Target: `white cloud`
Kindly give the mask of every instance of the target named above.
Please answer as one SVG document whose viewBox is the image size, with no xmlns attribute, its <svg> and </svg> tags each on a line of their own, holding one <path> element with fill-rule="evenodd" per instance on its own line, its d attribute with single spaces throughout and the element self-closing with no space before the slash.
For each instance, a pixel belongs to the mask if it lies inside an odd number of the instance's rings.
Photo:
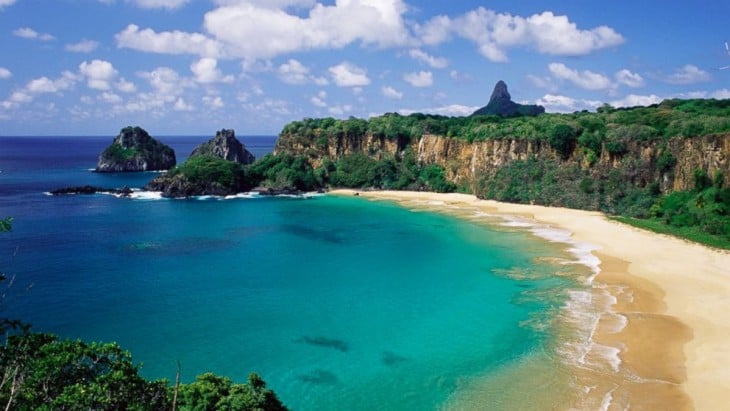
<svg viewBox="0 0 730 411">
<path fill-rule="evenodd" d="M 44 76 L 36 79 L 31 80 L 26 86 L 26 90 L 32 93 L 54 93 L 60 90 L 55 83 L 55 82 Z"/>
<path fill-rule="evenodd" d="M 327 92 L 322 90 L 322 91 L 317 92 L 319 93 L 315 96 L 311 97 L 310 102 L 314 105 L 321 108 L 327 107 L 327 104 L 325 100 L 327 97 Z"/>
<path fill-rule="evenodd" d="M 118 74 L 117 70 L 113 66 L 110 62 L 96 59 L 90 62 L 84 61 L 79 66 L 79 72 L 87 78 L 87 84 L 89 88 L 100 90 L 109 90 L 111 87 L 110 82 L 114 80 Z"/>
<path fill-rule="evenodd" d="M 25 87 L 25 91 L 32 94 L 49 93 L 55 93 L 69 89 L 75 84 L 76 78 L 71 72 L 64 72 L 61 77 L 54 80 L 52 80 L 45 76 L 30 81 Z"/>
<path fill-rule="evenodd" d="M 402 115 L 409 115 L 415 113 L 434 114 L 448 116 L 468 116 L 480 108 L 477 106 L 469 106 L 454 104 L 433 108 L 415 109 L 401 109 L 397 112 Z"/>
<path fill-rule="evenodd" d="M 67 44 L 64 49 L 67 51 L 79 53 L 90 53 L 97 49 L 99 45 L 99 42 L 91 40 L 84 39 L 77 43 L 71 44 Z"/>
<path fill-rule="evenodd" d="M 356 42 L 366 45 L 385 47 L 404 45 L 410 40 L 407 28 L 402 17 L 406 9 L 405 3 L 401 0 L 337 0 L 333 6 L 317 3 L 306 13 L 289 13 L 285 6 L 293 4 L 303 6 L 314 2 L 277 2 L 271 5 L 261 1 L 225 1 L 224 5 L 206 14 L 204 24 L 207 31 L 219 41 L 224 43 L 233 56 L 257 59 L 268 58 L 292 52 L 320 49 L 334 49 L 341 48 Z"/>
<path fill-rule="evenodd" d="M 213 109 L 219 109 L 224 107 L 225 105 L 221 97 L 219 96 L 203 96 L 202 99 L 203 103 L 207 106 Z"/>
<path fill-rule="evenodd" d="M 0 0 L 0 11 L 5 7 L 7 7 L 15 3 L 16 0 Z"/>
<path fill-rule="evenodd" d="M 342 87 L 357 87 L 369 85 L 371 81 L 367 75 L 367 71 L 357 66 L 347 62 L 344 62 L 338 65 L 330 67 L 329 71 L 336 85 Z"/>
<path fill-rule="evenodd" d="M 0 67 L 0 79 L 8 79 L 12 77 L 12 75 L 11 71 L 6 68 L 2 67 Z"/>
<path fill-rule="evenodd" d="M 403 93 L 398 91 L 392 87 L 388 86 L 386 86 L 381 89 L 382 95 L 388 98 L 393 99 L 400 99 L 403 97 Z"/>
<path fill-rule="evenodd" d="M 433 18 L 422 25 L 416 25 L 415 30 L 422 42 L 427 45 L 435 45 L 443 43 L 451 38 L 452 28 L 452 20 L 447 16 L 440 15 Z"/>
<path fill-rule="evenodd" d="M 131 93 L 136 91 L 136 87 L 135 84 L 123 78 L 121 78 L 116 84 L 116 88 L 120 91 L 126 93 Z"/>
<path fill-rule="evenodd" d="M 610 79 L 604 75 L 586 70 L 581 72 L 569 68 L 561 63 L 551 63 L 548 67 L 550 72 L 557 78 L 568 81 L 582 88 L 589 90 L 601 90 L 610 88 L 612 84 Z"/>
<path fill-rule="evenodd" d="M 672 74 L 666 77 L 665 81 L 671 84 L 683 85 L 704 82 L 711 80 L 711 75 L 707 72 L 693 65 L 688 64 L 677 70 Z"/>
<path fill-rule="evenodd" d="M 321 108 L 327 107 L 327 103 L 321 98 L 318 96 L 313 96 L 312 98 L 311 96 L 310 102 L 314 105 Z"/>
<path fill-rule="evenodd" d="M 554 112 L 567 113 L 587 109 L 594 109 L 601 106 L 603 103 L 599 101 L 593 100 L 577 99 L 562 95 L 546 94 L 535 102 L 536 104 L 544 106 L 547 112 Z"/>
<path fill-rule="evenodd" d="M 610 105 L 617 107 L 625 107 L 642 106 L 646 106 L 660 103 L 663 99 L 654 94 L 648 95 L 638 95 L 630 94 L 622 99 L 610 102 Z"/>
<path fill-rule="evenodd" d="M 191 111 L 195 110 L 193 106 L 188 104 L 184 101 L 182 97 L 178 97 L 173 106 L 174 111 Z"/>
<path fill-rule="evenodd" d="M 17 103 L 24 103 L 32 101 L 33 97 L 29 94 L 25 92 L 21 91 L 17 91 L 12 93 L 9 100 L 12 102 Z"/>
<path fill-rule="evenodd" d="M 282 64 L 277 70 L 279 78 L 286 84 L 300 85 L 308 83 L 310 79 L 309 69 L 297 60 L 293 59 L 289 59 L 287 63 Z"/>
<path fill-rule="evenodd" d="M 433 85 L 433 77 L 431 72 L 423 71 L 418 72 L 408 73 L 403 76 L 403 80 L 415 87 L 429 87 Z"/>
<path fill-rule="evenodd" d="M 565 16 L 558 16 L 549 11 L 527 17 L 515 16 L 508 13 L 499 13 L 480 7 L 454 19 L 444 16 L 437 16 L 421 26 L 415 26 L 422 42 L 430 45 L 439 44 L 449 39 L 452 33 L 475 43 L 483 56 L 494 62 L 504 62 L 509 61 L 506 52 L 508 48 L 519 46 L 534 47 L 538 52 L 551 55 L 570 56 L 585 55 L 597 50 L 618 45 L 624 42 L 624 38 L 610 27 L 600 26 L 587 30 L 580 29 Z"/>
<path fill-rule="evenodd" d="M 55 37 L 49 34 L 45 33 L 40 33 L 28 27 L 24 27 L 13 30 L 12 34 L 18 37 L 34 40 L 46 41 L 50 41 L 55 39 Z"/>
<path fill-rule="evenodd" d="M 531 75 L 527 75 L 528 80 L 536 87 L 544 89 L 552 90 L 556 89 L 555 85 L 550 77 L 546 76 L 547 77 L 541 77 L 529 74 Z"/>
<path fill-rule="evenodd" d="M 343 106 L 337 105 L 339 106 L 334 106 L 329 108 L 329 113 L 334 116 L 343 116 L 343 115 L 352 111 L 352 106 L 350 105 L 341 105 Z"/>
<path fill-rule="evenodd" d="M 711 92 L 711 97 L 717 99 L 730 99 L 730 90 L 728 89 L 719 89 L 721 90 L 717 90 L 712 93 Z"/>
<path fill-rule="evenodd" d="M 409 56 L 414 59 L 425 63 L 431 67 L 439 69 L 444 68 L 448 66 L 448 60 L 444 58 L 440 58 L 432 56 L 418 49 L 411 49 L 409 52 Z"/>
<path fill-rule="evenodd" d="M 205 57 L 191 64 L 190 69 L 195 76 L 195 81 L 205 84 L 216 83 L 216 82 L 231 83 L 234 81 L 234 77 L 231 75 L 224 76 L 221 71 L 217 67 L 217 59 Z"/>
<path fill-rule="evenodd" d="M 626 69 L 622 69 L 615 74 L 615 79 L 621 84 L 623 84 L 629 87 L 636 88 L 643 87 L 645 83 L 641 75 L 637 73 L 633 73 Z"/>
<path fill-rule="evenodd" d="M 114 93 L 104 91 L 99 97 L 101 100 L 111 104 L 118 104 L 122 102 L 122 98 L 118 95 Z"/>
<path fill-rule="evenodd" d="M 59 78 L 55 79 L 51 79 L 45 76 L 31 80 L 21 89 L 13 92 L 8 99 L 0 103 L 4 109 L 8 109 L 16 107 L 20 104 L 33 101 L 35 95 L 42 94 L 49 94 L 60 93 L 73 87 L 77 80 L 77 76 L 65 70 Z"/>
<path fill-rule="evenodd" d="M 134 0 L 133 2 L 138 6 L 142 8 L 146 8 L 151 9 L 157 8 L 174 9 L 181 7 L 190 1 L 188 0 Z"/>
<path fill-rule="evenodd" d="M 137 25 L 130 24 L 122 31 L 115 35 L 118 48 L 128 48 L 141 51 L 158 53 L 163 54 L 189 54 L 198 55 L 206 57 L 218 57 L 222 55 L 221 46 L 218 42 L 200 33 L 190 33 L 179 31 L 156 32 L 149 28 L 141 30 Z"/>
<path fill-rule="evenodd" d="M 178 96 L 187 85 L 184 79 L 173 69 L 166 67 L 160 67 L 148 72 L 139 72 L 138 75 L 142 78 L 146 79 L 157 94 L 164 96 Z"/>
</svg>

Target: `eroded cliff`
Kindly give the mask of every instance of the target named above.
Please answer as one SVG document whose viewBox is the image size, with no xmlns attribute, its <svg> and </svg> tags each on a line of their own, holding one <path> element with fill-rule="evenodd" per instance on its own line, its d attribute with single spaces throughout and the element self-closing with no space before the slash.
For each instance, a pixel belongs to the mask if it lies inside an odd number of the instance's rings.
<svg viewBox="0 0 730 411">
<path fill-rule="evenodd" d="M 371 134 L 309 137 L 293 134 L 281 133 L 274 152 L 305 155 L 314 168 L 320 167 L 327 158 L 334 161 L 344 156 L 359 153 L 378 160 L 388 156 L 397 156 L 410 149 L 414 152 L 419 162 L 425 165 L 436 164 L 444 168 L 448 179 L 459 186 L 474 190 L 479 183 L 494 178 L 499 170 L 516 162 L 532 159 L 548 160 L 565 167 L 577 168 L 596 178 L 608 178 L 620 170 L 622 179 L 641 188 L 656 182 L 662 192 L 693 189 L 695 170 L 702 170 L 709 176 L 716 176 L 721 173 L 726 186 L 730 180 L 730 133 L 705 135 L 690 138 L 678 137 L 659 142 L 645 142 L 627 141 L 620 152 L 613 153 L 604 146 L 599 157 L 592 158 L 590 153 L 575 145 L 566 158 L 557 152 L 546 140 L 517 138 L 497 139 L 470 142 L 465 139 L 428 134 L 412 140 L 382 137 Z"/>
</svg>

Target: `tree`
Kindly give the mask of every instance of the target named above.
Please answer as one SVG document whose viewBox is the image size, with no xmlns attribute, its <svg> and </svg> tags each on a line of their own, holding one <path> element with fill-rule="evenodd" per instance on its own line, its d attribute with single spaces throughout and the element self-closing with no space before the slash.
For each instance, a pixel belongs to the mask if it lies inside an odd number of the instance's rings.
<svg viewBox="0 0 730 411">
<path fill-rule="evenodd" d="M 548 137 L 549 144 L 560 154 L 563 159 L 567 159 L 571 154 L 576 141 L 576 134 L 574 129 L 570 126 L 566 124 L 559 124 L 553 128 Z"/>
</svg>

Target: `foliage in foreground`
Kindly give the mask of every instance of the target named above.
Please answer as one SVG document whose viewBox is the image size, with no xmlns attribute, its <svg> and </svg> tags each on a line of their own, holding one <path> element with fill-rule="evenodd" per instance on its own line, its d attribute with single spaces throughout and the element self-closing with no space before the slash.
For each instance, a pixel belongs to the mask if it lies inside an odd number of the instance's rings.
<svg viewBox="0 0 730 411">
<path fill-rule="evenodd" d="M 80 341 L 60 340 L 54 335 L 41 333 L 22 333 L 9 336 L 6 342 L 0 349 L 0 366 L 2 370 L 2 379 L 0 383 L 0 404 L 10 405 L 12 409 L 85 410 L 160 410 L 173 409 L 173 400 L 177 409 L 184 410 L 281 410 L 286 409 L 257 374 L 250 374 L 247 384 L 233 384 L 230 379 L 207 373 L 198 377 L 195 382 L 180 385 L 176 399 L 174 387 L 168 386 L 167 380 L 147 381 L 139 375 L 137 366 L 132 362 L 131 354 L 113 343 L 88 343 Z"/>
</svg>

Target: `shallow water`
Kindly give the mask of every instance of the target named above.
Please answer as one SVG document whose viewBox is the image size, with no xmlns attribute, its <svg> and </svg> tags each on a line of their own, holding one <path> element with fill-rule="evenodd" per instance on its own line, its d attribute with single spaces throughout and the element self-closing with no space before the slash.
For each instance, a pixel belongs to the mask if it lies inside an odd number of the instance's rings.
<svg viewBox="0 0 730 411">
<path fill-rule="evenodd" d="M 52 197 L 42 193 L 64 185 L 141 186 L 150 174 L 102 175 L 87 172 L 94 166 L 98 141 L 63 140 L 74 148 L 63 161 L 38 160 L 28 144 L 0 139 L 0 215 L 15 216 L 13 232 L 0 238 L 0 262 L 5 272 L 18 276 L 6 302 L 5 314 L 34 323 L 35 329 L 88 340 L 117 341 L 143 364 L 142 372 L 147 378 L 174 378 L 176 360 L 181 362 L 183 380 L 188 381 L 209 370 L 242 381 L 250 370 L 260 373 L 286 404 L 296 409 L 430 409 L 446 407 L 467 408 L 540 403 L 546 398 L 528 399 L 501 384 L 517 370 L 529 370 L 536 383 L 564 373 L 559 348 L 582 331 L 583 324 L 569 331 L 555 325 L 574 293 L 586 288 L 582 281 L 593 273 L 584 266 L 562 264 L 576 257 L 526 233 L 524 228 L 492 227 L 473 220 L 425 212 L 416 212 L 391 204 L 344 197 L 161 200 L 121 199 L 105 195 Z M 486 386 L 504 396 L 476 396 Z"/>
</svg>

